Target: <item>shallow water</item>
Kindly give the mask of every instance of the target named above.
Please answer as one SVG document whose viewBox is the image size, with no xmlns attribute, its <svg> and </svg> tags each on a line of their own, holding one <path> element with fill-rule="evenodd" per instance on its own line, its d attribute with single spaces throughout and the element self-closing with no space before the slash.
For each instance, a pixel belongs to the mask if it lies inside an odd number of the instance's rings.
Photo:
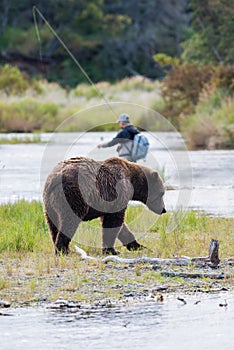
<svg viewBox="0 0 234 350">
<path fill-rule="evenodd" d="M 234 217 L 234 150 L 187 151 L 180 136 L 175 133 L 152 133 L 148 135 L 150 139 L 150 151 L 146 161 L 140 163 L 163 171 L 167 185 L 174 187 L 175 191 L 166 191 L 165 200 L 167 209 L 194 209 L 203 211 L 207 213 L 229 217 Z M 50 142 L 46 144 L 34 144 L 0 145 L 0 202 L 14 201 L 20 198 L 30 199 L 41 199 L 41 194 L 45 178 L 56 163 L 72 156 L 82 155 L 97 159 L 103 159 L 117 155 L 114 147 L 106 149 L 97 149 L 97 144 L 112 138 L 116 133 L 63 133 L 58 134 L 42 134 L 41 139 Z M 12 138 L 15 135 L 7 135 Z"/>
<path fill-rule="evenodd" d="M 153 349 L 168 350 L 175 349 L 188 350 L 221 348 L 223 350 L 231 350 L 234 339 L 233 327 L 234 321 L 234 294 L 227 294 L 223 293 L 214 295 L 183 296 L 187 303 L 186 305 L 174 298 L 167 299 L 163 302 L 152 302 L 136 305 L 109 308 L 101 307 L 95 309 L 87 308 L 70 311 L 51 310 L 47 308 L 34 308 L 12 309 L 7 312 L 13 316 L 0 316 L 1 350 L 20 349 L 83 349 L 87 350 L 124 349 L 132 350 L 145 349 L 149 350 Z M 222 307 L 218 305 L 225 303 L 225 299 L 228 307 Z"/>
</svg>

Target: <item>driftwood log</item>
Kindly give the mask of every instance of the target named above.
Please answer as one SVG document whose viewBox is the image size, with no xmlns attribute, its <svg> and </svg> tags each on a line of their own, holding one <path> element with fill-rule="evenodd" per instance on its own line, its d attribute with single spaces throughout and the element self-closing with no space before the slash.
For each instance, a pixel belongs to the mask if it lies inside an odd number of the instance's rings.
<svg viewBox="0 0 234 350">
<path fill-rule="evenodd" d="M 205 257 L 193 257 L 193 258 L 185 256 L 180 257 L 176 257 L 172 259 L 151 258 L 149 257 L 127 258 L 122 258 L 116 255 L 112 255 L 99 259 L 94 257 L 88 256 L 86 252 L 82 249 L 75 245 L 76 252 L 82 256 L 80 257 L 84 260 L 101 261 L 105 263 L 110 262 L 114 262 L 126 264 L 147 263 L 153 264 L 154 266 L 161 265 L 168 265 L 187 266 L 193 264 L 202 266 L 207 265 L 213 267 L 217 267 L 220 262 L 219 255 L 219 241 L 212 239 L 209 246 L 209 255 Z"/>
<path fill-rule="evenodd" d="M 222 279 L 226 279 L 230 278 L 230 276 L 229 274 L 219 273 L 186 273 L 182 272 L 166 271 L 162 271 L 161 274 L 162 276 L 167 277 L 173 277 L 192 278 L 203 278 L 218 279 L 218 280 Z"/>
<path fill-rule="evenodd" d="M 191 257 L 193 258 L 187 257 L 181 257 L 190 260 L 191 263 L 195 263 L 198 265 L 203 265 L 207 264 L 212 267 L 216 267 L 218 266 L 220 262 L 219 255 L 219 244 L 218 240 L 211 239 L 208 252 L 209 255 L 205 257 Z"/>
</svg>

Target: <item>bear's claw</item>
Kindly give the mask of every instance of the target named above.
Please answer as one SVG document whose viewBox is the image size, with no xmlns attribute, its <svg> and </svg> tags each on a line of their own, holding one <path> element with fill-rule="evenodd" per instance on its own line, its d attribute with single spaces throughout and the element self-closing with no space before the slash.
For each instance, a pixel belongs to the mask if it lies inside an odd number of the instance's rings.
<svg viewBox="0 0 234 350">
<path fill-rule="evenodd" d="M 140 244 L 135 240 L 136 241 L 133 241 L 125 245 L 126 247 L 129 251 L 133 251 L 143 249 L 147 248 L 146 247 Z"/>
<path fill-rule="evenodd" d="M 102 250 L 102 254 L 105 255 L 117 255 L 121 253 L 117 251 L 113 248 L 103 248 Z"/>
</svg>

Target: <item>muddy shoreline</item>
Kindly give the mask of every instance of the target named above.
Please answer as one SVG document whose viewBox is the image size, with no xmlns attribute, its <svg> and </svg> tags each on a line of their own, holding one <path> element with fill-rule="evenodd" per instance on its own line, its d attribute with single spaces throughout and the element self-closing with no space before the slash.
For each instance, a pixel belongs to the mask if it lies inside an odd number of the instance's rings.
<svg viewBox="0 0 234 350">
<path fill-rule="evenodd" d="M 1 310 L 9 307 L 42 306 L 54 305 L 55 308 L 69 308 L 73 306 L 104 306 L 108 307 L 133 303 L 144 303 L 149 301 L 160 302 L 167 296 L 183 298 L 187 295 L 208 294 L 234 291 L 234 265 L 227 262 L 221 262 L 217 268 L 188 266 L 184 267 L 172 266 L 157 266 L 150 264 L 126 264 L 83 261 L 74 255 L 59 258 L 53 257 L 43 263 L 42 256 L 35 257 L 27 255 L 14 258 L 5 258 L 0 261 L 1 286 L 0 293 L 0 304 Z"/>
</svg>

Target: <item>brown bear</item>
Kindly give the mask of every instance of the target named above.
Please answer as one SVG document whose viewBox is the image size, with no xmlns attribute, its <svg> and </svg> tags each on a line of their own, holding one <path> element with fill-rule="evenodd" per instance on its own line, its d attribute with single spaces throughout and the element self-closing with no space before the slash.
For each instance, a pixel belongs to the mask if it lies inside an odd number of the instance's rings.
<svg viewBox="0 0 234 350">
<path fill-rule="evenodd" d="M 134 200 L 139 201 L 147 205 L 150 210 L 160 215 L 166 212 L 163 201 L 164 189 L 163 183 L 157 172 L 147 167 L 130 162 L 121 158 L 115 157 L 102 161 L 97 161 L 83 157 L 76 157 L 60 162 L 52 171 L 49 175 L 46 181 L 43 194 L 44 211 L 55 247 L 55 251 L 66 253 L 69 251 L 69 244 L 81 221 L 88 221 L 100 217 L 102 222 L 102 241 L 104 254 L 117 254 L 113 246 L 117 237 L 128 250 L 135 250 L 143 247 L 137 242 L 135 237 L 124 222 L 125 211 L 130 200 Z"/>
</svg>

